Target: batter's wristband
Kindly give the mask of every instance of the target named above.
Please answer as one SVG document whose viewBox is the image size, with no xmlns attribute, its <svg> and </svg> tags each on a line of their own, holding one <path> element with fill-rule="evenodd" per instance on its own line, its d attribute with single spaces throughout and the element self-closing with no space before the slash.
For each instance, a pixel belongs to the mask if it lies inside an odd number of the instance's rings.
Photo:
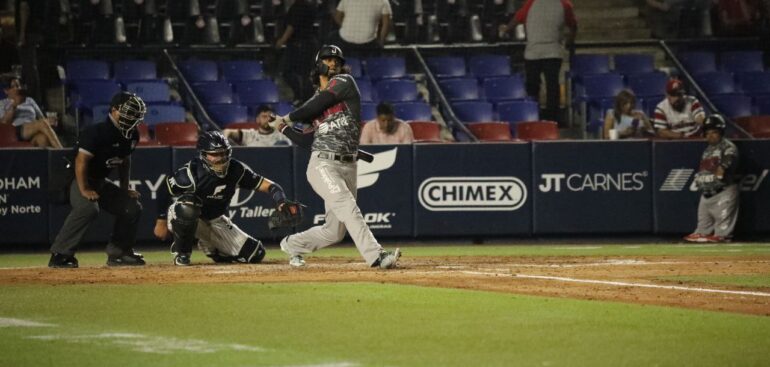
<svg viewBox="0 0 770 367">
<path fill-rule="evenodd" d="M 270 193 L 274 202 L 278 205 L 286 201 L 286 197 L 284 192 L 280 185 L 274 183 L 270 185 L 269 191 Z"/>
</svg>

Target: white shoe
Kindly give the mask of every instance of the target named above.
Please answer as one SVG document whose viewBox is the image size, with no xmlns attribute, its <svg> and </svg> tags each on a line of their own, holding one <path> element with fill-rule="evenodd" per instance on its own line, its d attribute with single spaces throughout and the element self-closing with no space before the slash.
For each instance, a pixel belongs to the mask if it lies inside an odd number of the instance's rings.
<svg viewBox="0 0 770 367">
<path fill-rule="evenodd" d="M 289 265 L 293 267 L 303 267 L 305 266 L 305 262 L 302 256 L 300 255 L 295 255 L 291 257 L 289 261 Z"/>
<path fill-rule="evenodd" d="M 399 247 L 392 252 L 383 251 L 380 255 L 379 262 L 378 266 L 382 269 L 392 269 L 397 266 L 397 262 L 401 255 Z"/>
</svg>

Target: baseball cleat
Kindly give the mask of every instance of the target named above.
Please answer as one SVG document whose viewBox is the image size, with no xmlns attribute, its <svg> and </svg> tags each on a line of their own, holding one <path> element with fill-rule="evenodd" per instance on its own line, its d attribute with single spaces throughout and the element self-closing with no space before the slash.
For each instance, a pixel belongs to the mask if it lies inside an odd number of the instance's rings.
<svg viewBox="0 0 770 367">
<path fill-rule="evenodd" d="M 725 237 L 714 235 L 710 235 L 712 236 L 706 236 L 706 241 L 710 243 L 728 243 L 732 241 L 729 237 Z"/>
<path fill-rule="evenodd" d="M 178 266 L 188 266 L 191 264 L 190 255 L 188 254 L 176 254 L 174 258 L 174 264 Z"/>
<path fill-rule="evenodd" d="M 72 255 L 65 255 L 56 253 L 52 253 L 51 257 L 48 264 L 48 267 L 53 268 L 78 268 L 79 264 L 77 259 Z"/>
<path fill-rule="evenodd" d="M 289 263 L 292 267 L 303 267 L 305 266 L 305 262 L 302 256 L 300 255 L 295 255 L 290 258 Z"/>
<path fill-rule="evenodd" d="M 379 258 L 372 266 L 378 266 L 382 269 L 391 269 L 396 268 L 397 262 L 401 255 L 400 248 L 396 248 L 393 252 L 385 251 L 381 252 Z"/>
<path fill-rule="evenodd" d="M 702 243 L 709 242 L 708 238 L 712 236 L 710 236 L 702 235 L 697 233 L 693 233 L 684 237 L 683 239 L 688 242 L 695 242 Z"/>
<path fill-rule="evenodd" d="M 107 262 L 107 266 L 142 266 L 146 264 L 141 254 L 137 254 L 132 252 L 133 253 L 116 256 L 108 256 Z"/>
</svg>

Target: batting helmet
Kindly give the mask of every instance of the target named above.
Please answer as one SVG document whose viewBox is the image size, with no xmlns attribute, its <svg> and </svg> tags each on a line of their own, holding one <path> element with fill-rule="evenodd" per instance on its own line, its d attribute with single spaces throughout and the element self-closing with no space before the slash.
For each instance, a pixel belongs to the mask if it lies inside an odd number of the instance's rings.
<svg viewBox="0 0 770 367">
<path fill-rule="evenodd" d="M 205 132 L 199 136 L 197 144 L 197 149 L 201 160 L 207 168 L 219 177 L 224 177 L 227 173 L 232 153 L 232 146 L 220 131 L 208 131 L 210 132 Z M 222 156 L 217 160 L 213 161 L 209 160 L 206 156 L 208 154 L 218 154 Z"/>
<path fill-rule="evenodd" d="M 117 124 L 119 129 L 124 137 L 128 139 L 132 131 L 138 124 L 142 122 L 147 111 L 145 103 L 140 97 L 133 93 L 127 92 L 120 92 L 112 97 L 110 104 L 110 108 L 118 111 L 119 113 Z"/>
<path fill-rule="evenodd" d="M 718 114 L 711 114 L 704 122 L 704 131 L 712 130 L 716 130 L 723 135 L 726 127 L 726 120 L 722 115 Z"/>
<path fill-rule="evenodd" d="M 321 61 L 324 59 L 333 57 L 337 58 L 341 66 L 345 65 L 345 59 L 341 49 L 335 45 L 323 45 L 318 52 L 315 59 L 316 67 L 319 74 L 324 75 L 328 74 L 328 67 Z"/>
</svg>

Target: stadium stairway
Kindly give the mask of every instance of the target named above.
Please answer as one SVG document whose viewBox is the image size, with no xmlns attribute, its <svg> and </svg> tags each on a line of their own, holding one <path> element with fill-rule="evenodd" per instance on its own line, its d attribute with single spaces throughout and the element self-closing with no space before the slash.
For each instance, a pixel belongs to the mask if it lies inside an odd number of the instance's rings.
<svg viewBox="0 0 770 367">
<path fill-rule="evenodd" d="M 575 10 L 578 21 L 578 41 L 610 41 L 640 39 L 647 39 L 651 37 L 651 31 L 644 18 L 640 16 L 639 2 L 632 0 L 582 0 L 575 4 Z"/>
</svg>

